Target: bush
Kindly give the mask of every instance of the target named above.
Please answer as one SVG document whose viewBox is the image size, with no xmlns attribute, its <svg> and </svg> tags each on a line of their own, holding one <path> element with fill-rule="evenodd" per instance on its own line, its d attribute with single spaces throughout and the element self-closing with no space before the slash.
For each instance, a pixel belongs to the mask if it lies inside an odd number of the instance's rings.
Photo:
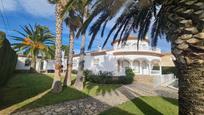
<svg viewBox="0 0 204 115">
<path fill-rule="evenodd" d="M 72 70 L 72 74 L 77 74 L 78 71 L 76 70 Z"/>
<path fill-rule="evenodd" d="M 126 84 L 129 84 L 133 82 L 135 74 L 134 73 L 132 69 L 131 68 L 127 68 L 125 72 L 126 74 L 126 80 L 123 82 L 126 82 Z"/>
<path fill-rule="evenodd" d="M 9 42 L 6 38 L 6 37 L 5 33 L 1 32 L 0 33 L 0 80 L 1 78 L 0 82 L 0 86 L 4 85 L 12 75 L 15 70 L 16 65 L 17 61 L 17 57 L 16 53 L 11 47 Z"/>
<path fill-rule="evenodd" d="M 172 74 L 177 75 L 177 71 L 176 67 L 162 67 L 162 74 L 171 74 L 174 73 Z"/>
<path fill-rule="evenodd" d="M 93 72 L 89 70 L 85 70 L 84 73 L 85 77 L 85 81 L 87 81 L 100 84 L 128 84 L 132 83 L 134 75 L 133 71 L 131 69 L 127 69 L 126 74 L 128 75 L 126 76 L 112 76 L 114 75 L 110 72 L 103 72 L 101 70 L 98 74 L 94 74 Z"/>
</svg>

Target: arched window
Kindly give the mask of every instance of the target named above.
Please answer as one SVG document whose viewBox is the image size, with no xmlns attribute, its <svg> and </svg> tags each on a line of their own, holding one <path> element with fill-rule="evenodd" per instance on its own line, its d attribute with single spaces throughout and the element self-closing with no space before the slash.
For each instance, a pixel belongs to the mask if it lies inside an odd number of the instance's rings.
<svg viewBox="0 0 204 115">
<path fill-rule="evenodd" d="M 129 68 L 130 66 L 130 64 L 128 60 L 123 60 L 122 67 L 125 68 Z"/>
</svg>

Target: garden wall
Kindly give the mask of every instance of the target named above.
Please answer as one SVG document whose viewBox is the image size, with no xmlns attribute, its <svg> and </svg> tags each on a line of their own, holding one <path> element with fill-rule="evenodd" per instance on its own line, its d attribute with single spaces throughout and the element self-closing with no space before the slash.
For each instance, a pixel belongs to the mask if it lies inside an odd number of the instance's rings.
<svg viewBox="0 0 204 115">
<path fill-rule="evenodd" d="M 6 37 L 5 33 L 4 33 L 0 31 L 0 80 L 1 78 L 0 82 L 0 86 L 4 85 L 6 83 L 13 73 L 14 72 L 17 61 L 17 57 L 16 52 L 12 49 L 10 44 L 8 40 L 7 41 Z"/>
</svg>

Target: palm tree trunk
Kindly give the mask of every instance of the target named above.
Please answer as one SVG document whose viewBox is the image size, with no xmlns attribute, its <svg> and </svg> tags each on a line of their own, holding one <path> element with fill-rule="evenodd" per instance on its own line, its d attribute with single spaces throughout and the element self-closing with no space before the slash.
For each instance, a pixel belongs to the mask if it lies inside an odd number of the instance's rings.
<svg viewBox="0 0 204 115">
<path fill-rule="evenodd" d="M 36 58 L 34 56 L 31 61 L 31 72 L 36 72 Z"/>
<path fill-rule="evenodd" d="M 84 33 L 82 36 L 82 38 L 80 52 L 80 57 L 78 69 L 77 77 L 74 85 L 76 89 L 81 90 L 83 89 L 84 83 L 83 85 L 84 81 L 84 68 L 85 58 L 84 60 L 85 56 L 85 49 L 86 37 Z M 86 6 L 84 12 L 84 16 L 83 23 L 84 23 L 87 17 L 88 10 L 88 6 Z"/>
<path fill-rule="evenodd" d="M 54 80 L 52 86 L 52 92 L 57 93 L 61 92 L 62 91 L 61 76 L 61 64 L 62 66 L 61 62 L 62 64 L 61 60 L 62 56 L 61 52 L 62 40 L 61 42 L 62 27 L 63 19 L 61 15 L 61 13 L 63 10 L 63 9 L 60 3 L 57 3 L 56 6 L 56 41 L 55 46 L 56 44 L 55 57 L 55 73 Z"/>
<path fill-rule="evenodd" d="M 174 39 L 172 43 L 172 52 L 176 58 L 176 59 L 175 63 L 178 70 L 179 86 L 179 114 L 182 115 L 192 115 L 203 114 L 204 112 L 204 43 L 204 30 L 199 31 L 199 29 L 193 25 L 192 20 L 187 20 L 183 19 L 182 22 L 184 26 L 180 28 L 177 34 L 174 38 L 172 36 L 172 39 Z"/>
<path fill-rule="evenodd" d="M 72 70 L 73 56 L 74 41 L 74 31 L 70 30 L 70 34 L 69 47 L 69 52 L 67 62 L 67 69 L 64 81 L 64 85 L 69 86 L 71 85 L 71 74 Z"/>
<path fill-rule="evenodd" d="M 79 90 L 82 90 L 84 85 L 83 86 L 84 80 L 84 68 L 85 58 L 84 60 L 85 56 L 85 43 L 86 39 L 85 35 L 82 35 L 81 47 L 80 52 L 80 58 L 78 68 L 77 77 L 75 82 L 74 87 Z"/>
</svg>

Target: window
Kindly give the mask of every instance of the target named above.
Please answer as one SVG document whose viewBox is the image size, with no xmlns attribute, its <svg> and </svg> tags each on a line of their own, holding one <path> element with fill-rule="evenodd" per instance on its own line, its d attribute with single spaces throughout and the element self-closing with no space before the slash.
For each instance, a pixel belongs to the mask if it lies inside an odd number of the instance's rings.
<svg viewBox="0 0 204 115">
<path fill-rule="evenodd" d="M 25 66 L 27 67 L 31 65 L 31 60 L 30 59 L 26 59 L 25 62 Z"/>
<path fill-rule="evenodd" d="M 99 63 L 99 58 L 95 58 L 97 59 L 94 59 L 94 65 L 98 65 Z"/>
</svg>

